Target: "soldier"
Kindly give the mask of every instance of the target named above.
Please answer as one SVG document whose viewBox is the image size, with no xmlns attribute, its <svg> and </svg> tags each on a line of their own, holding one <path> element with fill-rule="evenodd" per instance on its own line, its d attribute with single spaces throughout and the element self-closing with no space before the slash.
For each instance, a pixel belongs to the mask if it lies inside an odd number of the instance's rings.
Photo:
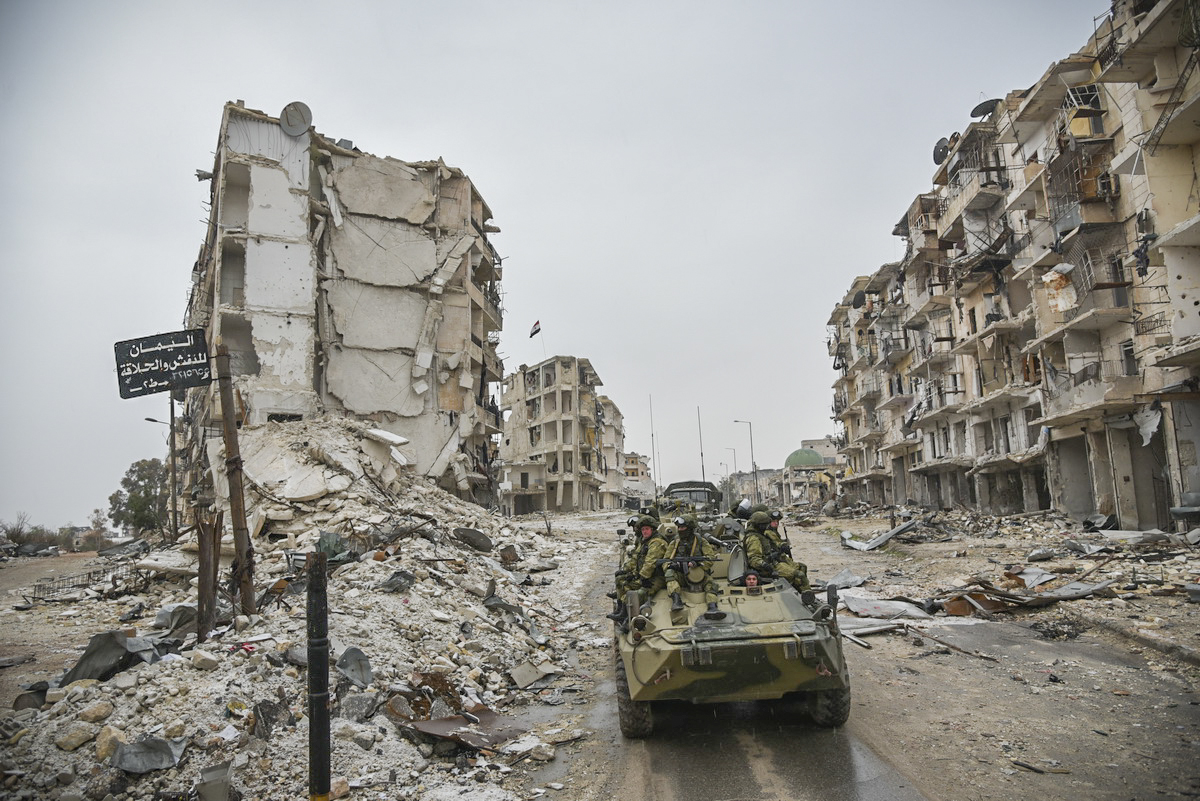
<svg viewBox="0 0 1200 801">
<path fill-rule="evenodd" d="M 657 535 L 657 521 L 649 515 L 643 515 L 639 517 L 631 517 L 628 524 L 638 532 L 639 538 L 627 553 L 616 575 L 617 597 L 617 608 L 607 616 L 615 621 L 624 621 L 627 615 L 625 596 L 630 591 L 639 590 L 644 586 L 641 572 L 649 548 L 653 541 L 662 539 Z"/>
<path fill-rule="evenodd" d="M 662 523 L 655 531 L 650 520 L 642 518 L 642 530 L 644 547 L 636 573 L 639 585 L 645 592 L 644 596 L 647 600 L 667 585 L 661 560 L 667 558 L 667 553 L 677 534 L 675 523 Z"/>
<path fill-rule="evenodd" d="M 711 559 L 717 554 L 714 547 L 697 534 L 698 521 L 694 515 L 689 514 L 674 518 L 673 522 L 677 530 L 677 537 L 668 549 L 666 558 L 675 560 L 680 557 L 695 556 L 709 558 L 692 562 L 681 562 L 673 561 L 667 564 L 665 572 L 666 585 L 672 601 L 672 611 L 680 611 L 684 605 L 681 598 L 681 578 L 686 581 L 690 570 L 694 567 L 702 569 L 703 577 L 697 583 L 702 586 L 707 604 L 707 609 L 703 616 L 708 619 L 724 619 L 725 613 L 717 609 L 717 587 L 711 576 L 712 564 Z"/>
<path fill-rule="evenodd" d="M 781 516 L 778 512 L 770 513 L 759 511 L 751 515 L 744 537 L 744 546 L 747 564 L 761 575 L 774 575 L 785 579 L 801 592 L 811 591 L 806 566 L 793 560 L 790 554 L 790 544 L 783 541 L 778 531 L 778 526 Z"/>
</svg>

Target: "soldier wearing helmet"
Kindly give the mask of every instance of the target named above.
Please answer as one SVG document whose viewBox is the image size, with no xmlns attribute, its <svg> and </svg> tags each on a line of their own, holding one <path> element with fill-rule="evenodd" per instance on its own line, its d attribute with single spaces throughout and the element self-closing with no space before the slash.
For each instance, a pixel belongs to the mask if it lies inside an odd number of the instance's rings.
<svg viewBox="0 0 1200 801">
<path fill-rule="evenodd" d="M 751 515 L 744 537 L 744 548 L 748 566 L 762 575 L 773 575 L 785 579 L 801 592 L 811 590 L 806 565 L 794 561 L 791 556 L 790 544 L 785 541 L 778 530 L 779 522 L 782 516 L 777 512 L 772 514 L 765 511 L 758 511 Z"/>
<path fill-rule="evenodd" d="M 640 573 L 650 542 L 657 537 L 658 520 L 648 515 L 630 516 L 627 523 L 635 532 L 635 540 L 632 547 L 628 549 L 616 574 L 617 608 L 606 617 L 618 622 L 625 619 L 627 614 L 625 595 L 630 591 L 641 589 L 643 585 Z"/>
<path fill-rule="evenodd" d="M 664 574 L 668 591 L 672 600 L 672 611 L 681 610 L 684 605 L 680 595 L 683 581 L 699 585 L 704 593 L 707 606 L 704 616 L 709 619 L 722 619 L 726 614 L 717 608 L 717 587 L 711 576 L 712 560 L 716 555 L 716 549 L 698 534 L 698 521 L 694 514 L 686 514 L 672 519 L 677 531 L 677 536 L 668 549 L 666 558 L 673 560 L 667 564 Z M 693 561 L 680 561 L 680 557 L 704 557 Z M 694 570 L 701 571 L 698 578 Z"/>
<path fill-rule="evenodd" d="M 671 522 L 662 523 L 655 530 L 649 518 L 643 518 L 641 529 L 644 547 L 635 575 L 638 585 L 645 593 L 644 597 L 648 599 L 666 586 L 664 567 L 660 560 L 666 558 L 668 549 L 678 533 L 675 524 Z"/>
<path fill-rule="evenodd" d="M 617 608 L 606 617 L 621 622 L 626 616 L 625 597 L 626 592 L 642 589 L 643 583 L 641 572 L 647 557 L 647 551 L 655 540 L 662 540 L 658 533 L 659 521 L 647 514 L 629 518 L 629 524 L 636 532 L 634 544 L 625 557 L 617 573 Z M 659 545 L 655 544 L 654 548 L 658 551 Z"/>
</svg>

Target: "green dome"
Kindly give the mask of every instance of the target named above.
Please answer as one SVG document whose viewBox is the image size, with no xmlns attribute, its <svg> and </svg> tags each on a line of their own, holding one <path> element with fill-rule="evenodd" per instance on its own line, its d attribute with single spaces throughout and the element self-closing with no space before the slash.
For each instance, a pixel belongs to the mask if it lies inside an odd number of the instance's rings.
<svg viewBox="0 0 1200 801">
<path fill-rule="evenodd" d="M 817 451 L 806 448 L 802 448 L 795 451 L 786 458 L 785 467 L 798 467 L 822 465 L 824 461 L 823 457 Z"/>
</svg>

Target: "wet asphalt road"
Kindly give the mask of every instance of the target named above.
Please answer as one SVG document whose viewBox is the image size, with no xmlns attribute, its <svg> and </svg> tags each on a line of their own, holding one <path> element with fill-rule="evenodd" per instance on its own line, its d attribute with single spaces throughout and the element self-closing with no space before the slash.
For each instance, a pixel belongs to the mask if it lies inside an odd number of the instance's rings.
<svg viewBox="0 0 1200 801">
<path fill-rule="evenodd" d="M 672 702 L 655 705 L 655 733 L 649 740 L 618 742 L 620 778 L 615 785 L 648 801 L 763 801 L 767 799 L 811 801 L 926 801 L 924 796 L 855 737 L 853 720 L 841 729 L 821 729 L 806 721 L 802 702 L 780 701 L 709 705 Z"/>
<path fill-rule="evenodd" d="M 790 700 L 712 704 L 661 702 L 654 704 L 655 733 L 648 740 L 626 740 L 619 732 L 611 667 L 598 683 L 584 725 L 605 735 L 586 742 L 586 747 L 599 749 L 598 762 L 608 764 L 600 792 L 616 799 L 643 801 L 929 801 L 913 785 L 856 737 L 854 712 L 846 725 L 834 730 L 817 727 L 807 718 L 803 700 Z M 606 610 L 611 606 L 604 596 L 611 573 L 597 568 L 588 594 L 590 609 Z M 561 780 L 569 767 L 565 762 L 548 764 L 540 773 L 540 782 Z"/>
</svg>

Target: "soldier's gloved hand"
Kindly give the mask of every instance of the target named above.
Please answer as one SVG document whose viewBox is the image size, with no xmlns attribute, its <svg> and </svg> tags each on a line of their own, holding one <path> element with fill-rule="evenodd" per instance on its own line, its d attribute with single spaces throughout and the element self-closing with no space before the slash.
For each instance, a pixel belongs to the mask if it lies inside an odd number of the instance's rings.
<svg viewBox="0 0 1200 801">
<path fill-rule="evenodd" d="M 780 549 L 785 555 L 792 556 L 792 548 L 790 543 L 786 542 L 781 545 Z"/>
<path fill-rule="evenodd" d="M 647 589 L 651 587 L 653 583 L 652 578 L 643 577 L 641 580 L 641 587 Z"/>
</svg>

